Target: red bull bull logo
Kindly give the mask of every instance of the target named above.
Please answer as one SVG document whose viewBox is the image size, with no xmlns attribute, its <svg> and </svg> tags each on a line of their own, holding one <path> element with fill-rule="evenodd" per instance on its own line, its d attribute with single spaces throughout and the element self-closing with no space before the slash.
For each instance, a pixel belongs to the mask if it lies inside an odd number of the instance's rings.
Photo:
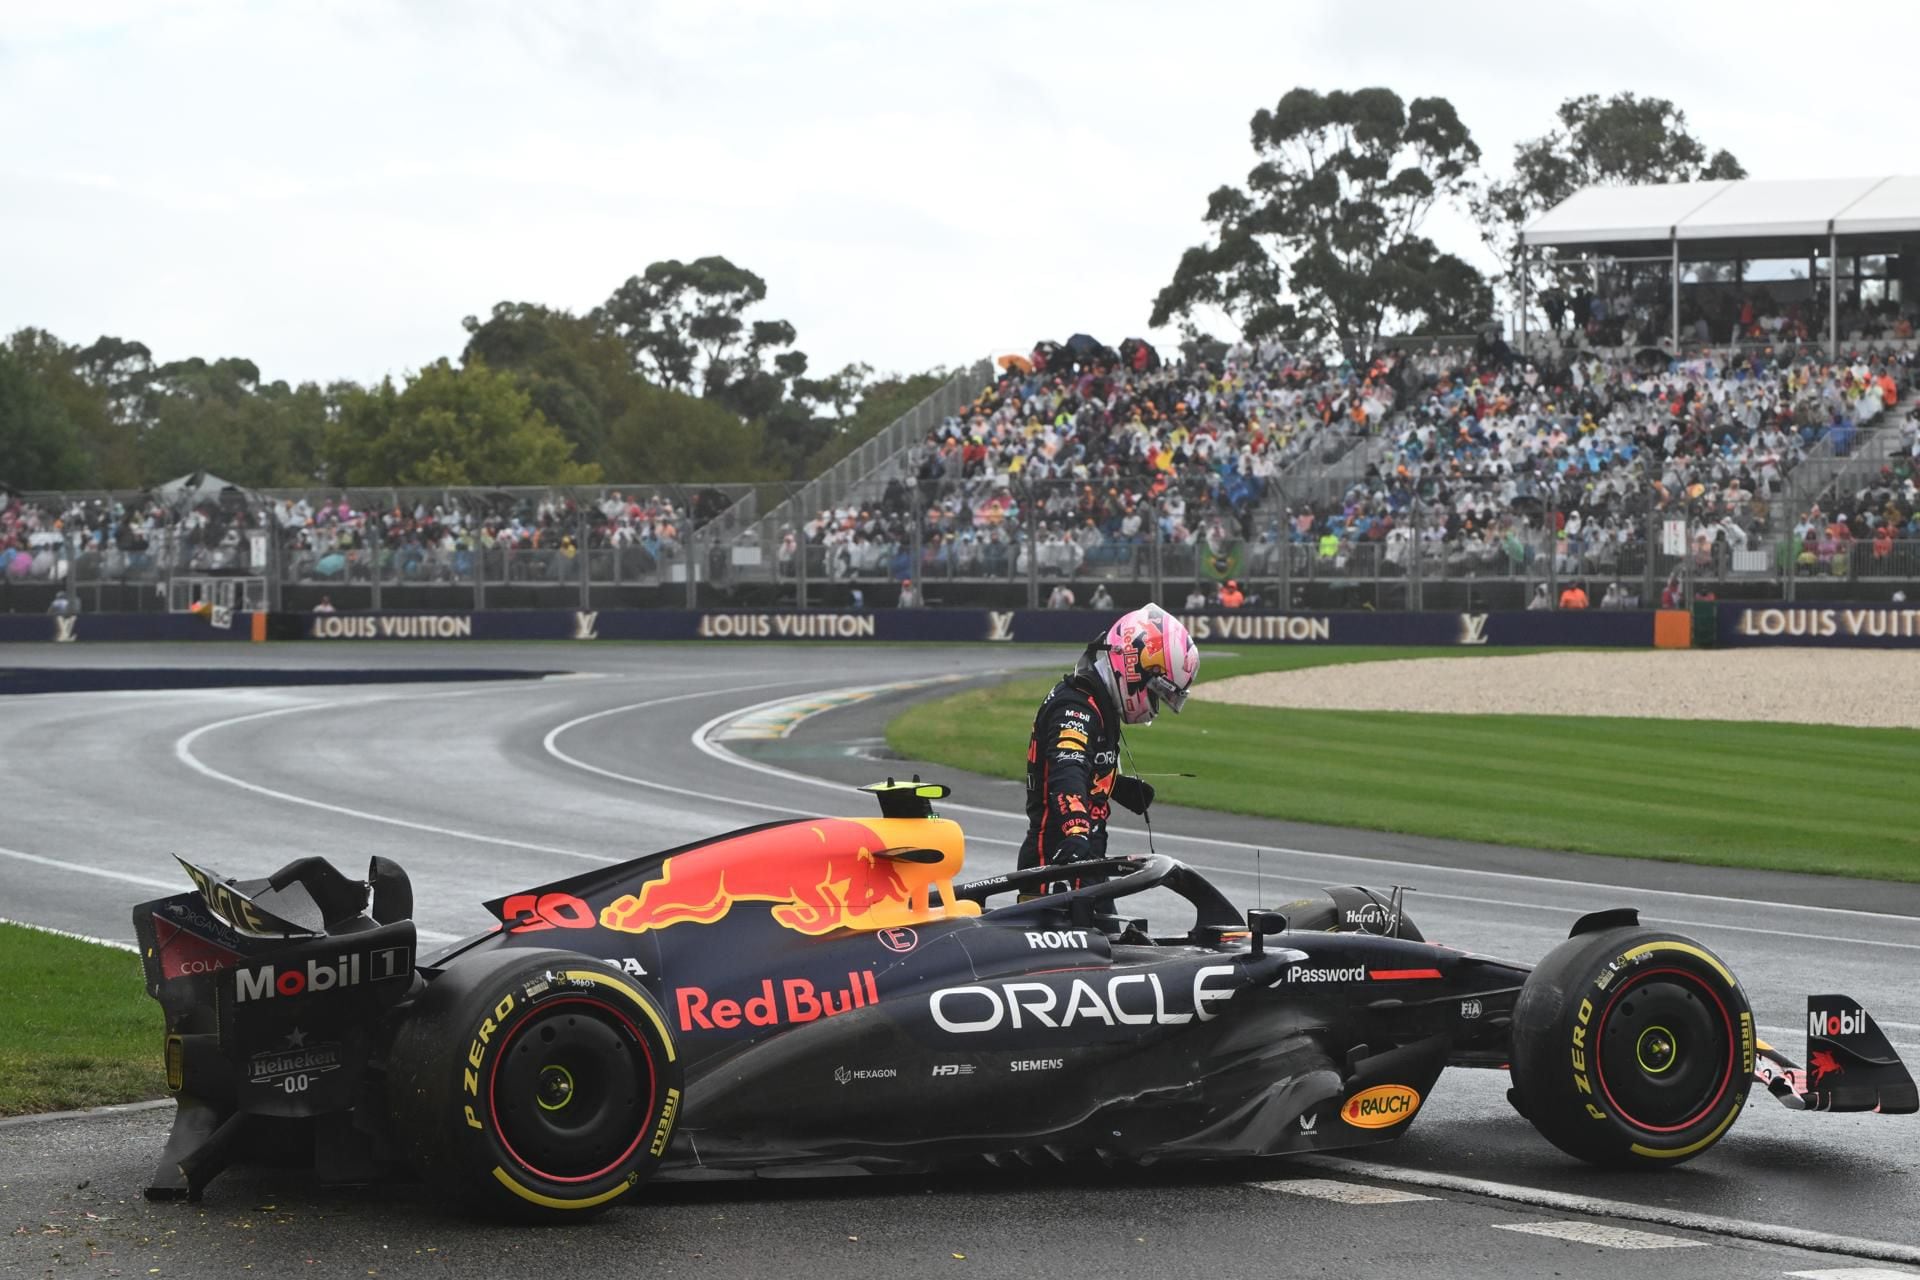
<svg viewBox="0 0 1920 1280">
<path fill-rule="evenodd" d="M 603 928 L 638 934 L 683 923 L 708 924 L 727 916 L 737 902 L 770 902 L 772 918 L 782 926 L 814 937 L 840 928 L 873 929 L 893 928 L 951 916 L 978 914 L 978 904 L 954 902 L 950 882 L 962 864 L 961 837 L 957 825 L 940 819 L 881 819 L 868 822 L 823 818 L 748 832 L 674 855 L 665 862 L 660 877 L 611 902 L 599 915 Z M 943 907 L 931 907 L 929 888 L 940 887 Z"/>
</svg>

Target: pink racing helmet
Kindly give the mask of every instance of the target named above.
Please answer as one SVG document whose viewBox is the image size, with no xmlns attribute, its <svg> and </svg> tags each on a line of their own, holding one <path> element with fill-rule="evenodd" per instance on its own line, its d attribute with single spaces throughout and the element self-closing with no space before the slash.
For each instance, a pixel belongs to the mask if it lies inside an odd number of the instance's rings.
<svg viewBox="0 0 1920 1280">
<path fill-rule="evenodd" d="M 1105 636 L 1102 670 L 1126 724 L 1149 724 L 1163 705 L 1177 714 L 1183 707 L 1198 669 L 1199 653 L 1184 625 L 1157 605 L 1152 603 L 1119 617 Z"/>
</svg>

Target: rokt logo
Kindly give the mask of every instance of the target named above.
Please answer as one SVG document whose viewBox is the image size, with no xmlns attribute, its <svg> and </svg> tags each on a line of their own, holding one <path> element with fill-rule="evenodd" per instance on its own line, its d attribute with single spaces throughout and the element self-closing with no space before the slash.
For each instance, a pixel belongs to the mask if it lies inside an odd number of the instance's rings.
<svg viewBox="0 0 1920 1280">
<path fill-rule="evenodd" d="M 236 1003 L 242 1003 L 279 996 L 292 997 L 359 985 L 364 981 L 382 981 L 404 976 L 411 971 L 409 948 L 397 947 L 341 956 L 327 963 L 310 959 L 303 969 L 282 969 L 269 965 L 236 971 Z"/>
<path fill-rule="evenodd" d="M 1391 1084 L 1371 1087 L 1351 1097 L 1342 1107 L 1341 1116 L 1344 1122 L 1356 1128 L 1375 1129 L 1389 1127 L 1410 1118 L 1420 1104 L 1420 1095 L 1410 1087 Z"/>
</svg>

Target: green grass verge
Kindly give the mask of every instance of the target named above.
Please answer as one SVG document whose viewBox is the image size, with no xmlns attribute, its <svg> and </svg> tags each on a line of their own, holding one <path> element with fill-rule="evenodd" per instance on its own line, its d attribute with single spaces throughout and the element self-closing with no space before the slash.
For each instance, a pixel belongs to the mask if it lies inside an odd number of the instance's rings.
<svg viewBox="0 0 1920 1280">
<path fill-rule="evenodd" d="M 133 953 L 11 925 L 0 925 L 0 1060 L 0 1116 L 71 1109 L 165 1096 L 162 1056 L 164 1021 L 160 1006 L 146 995 L 139 957 Z"/>
<path fill-rule="evenodd" d="M 1153 777 L 1162 802 L 1284 819 L 1486 842 L 1729 866 L 1920 881 L 1920 829 L 1907 786 L 1920 766 L 1920 731 L 1706 721 L 1285 710 L 1226 706 L 1195 701 L 1181 717 L 1166 716 L 1128 737 L 1140 772 L 1195 772 L 1196 778 Z M 1025 679 L 916 706 L 889 724 L 888 743 L 899 753 L 992 776 L 1023 777 L 1025 738 L 1048 679 Z M 1207 662 L 1206 678 L 1348 661 L 1464 653 L 1451 651 L 1301 649 Z"/>
</svg>

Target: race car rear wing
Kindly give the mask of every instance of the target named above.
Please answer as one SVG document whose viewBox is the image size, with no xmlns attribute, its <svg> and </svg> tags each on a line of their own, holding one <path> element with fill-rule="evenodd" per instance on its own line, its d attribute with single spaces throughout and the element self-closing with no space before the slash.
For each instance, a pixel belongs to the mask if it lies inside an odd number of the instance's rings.
<svg viewBox="0 0 1920 1280">
<path fill-rule="evenodd" d="M 1796 1110 L 1901 1114 L 1920 1112 L 1920 1091 L 1883 1032 L 1860 1003 L 1842 994 L 1808 996 L 1807 1065 L 1803 1068 L 1763 1042 L 1756 1045 L 1755 1078 L 1788 1108 Z"/>
</svg>

